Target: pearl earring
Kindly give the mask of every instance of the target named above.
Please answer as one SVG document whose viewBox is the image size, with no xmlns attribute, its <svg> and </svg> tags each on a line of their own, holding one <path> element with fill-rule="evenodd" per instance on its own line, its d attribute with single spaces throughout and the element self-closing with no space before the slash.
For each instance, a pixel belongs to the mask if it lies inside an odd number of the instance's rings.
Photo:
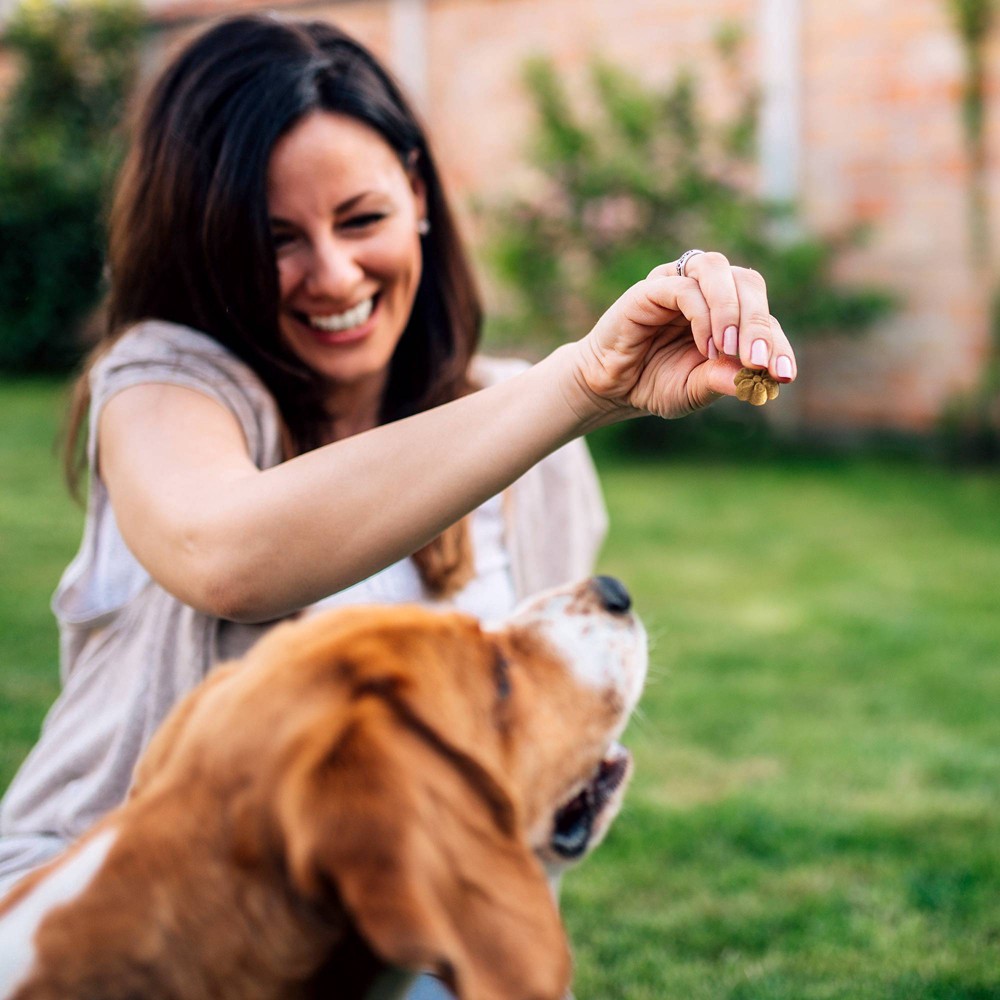
<svg viewBox="0 0 1000 1000">
<path fill-rule="evenodd" d="M 417 221 L 416 230 L 420 236 L 426 236 L 430 231 L 430 223 L 427 218 L 423 218 Z"/>
</svg>

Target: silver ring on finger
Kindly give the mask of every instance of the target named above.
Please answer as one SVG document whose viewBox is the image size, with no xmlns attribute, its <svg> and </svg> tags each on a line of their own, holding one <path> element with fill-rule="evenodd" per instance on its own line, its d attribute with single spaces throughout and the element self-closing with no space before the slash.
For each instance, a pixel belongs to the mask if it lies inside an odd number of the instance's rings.
<svg viewBox="0 0 1000 1000">
<path fill-rule="evenodd" d="M 686 277 L 686 266 L 688 262 L 693 256 L 706 252 L 699 249 L 689 249 L 681 255 L 676 264 L 677 274 L 681 277 Z"/>
</svg>

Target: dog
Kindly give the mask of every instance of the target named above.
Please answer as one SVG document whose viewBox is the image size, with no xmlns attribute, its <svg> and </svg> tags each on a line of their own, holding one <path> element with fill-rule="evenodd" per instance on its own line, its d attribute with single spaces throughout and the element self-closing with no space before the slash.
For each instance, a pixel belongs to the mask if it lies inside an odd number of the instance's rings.
<svg viewBox="0 0 1000 1000">
<path fill-rule="evenodd" d="M 640 696 L 646 672 L 646 636 L 621 583 L 598 577 L 528 600 L 502 626 L 486 627 L 467 615 L 412 606 L 347 608 L 276 626 L 240 662 L 220 667 L 172 711 L 140 759 L 127 801 L 48 865 L 24 878 L 0 905 L 0 996 L 8 1000 L 131 1000 L 363 998 L 401 996 L 419 970 L 432 972 L 462 1000 L 561 1000 L 571 983 L 571 956 L 549 882 L 601 840 L 618 808 L 631 769 L 630 754 L 616 742 Z"/>
</svg>

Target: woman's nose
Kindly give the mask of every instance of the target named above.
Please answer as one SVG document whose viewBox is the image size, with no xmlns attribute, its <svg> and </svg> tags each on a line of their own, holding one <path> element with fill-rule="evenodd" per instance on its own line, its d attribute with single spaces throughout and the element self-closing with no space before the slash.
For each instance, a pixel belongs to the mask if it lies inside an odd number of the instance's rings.
<svg viewBox="0 0 1000 1000">
<path fill-rule="evenodd" d="M 334 299 L 348 298 L 363 276 L 363 271 L 353 254 L 350 247 L 331 239 L 313 247 L 306 274 L 306 290 L 313 296 L 323 296 Z"/>
</svg>

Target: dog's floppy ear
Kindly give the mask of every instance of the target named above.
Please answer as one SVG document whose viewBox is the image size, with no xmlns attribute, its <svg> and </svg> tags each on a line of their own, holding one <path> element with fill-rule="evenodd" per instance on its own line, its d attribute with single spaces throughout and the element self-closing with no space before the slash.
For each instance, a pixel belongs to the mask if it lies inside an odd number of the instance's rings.
<svg viewBox="0 0 1000 1000">
<path fill-rule="evenodd" d="M 208 693 L 235 673 L 239 665 L 231 664 L 218 668 L 178 702 L 155 733 L 136 765 L 129 790 L 130 798 L 142 791 L 153 777 L 162 771 L 172 757 L 179 744 L 181 737 L 196 709 Z"/>
<path fill-rule="evenodd" d="M 282 783 L 277 806 L 291 878 L 300 892 L 318 900 L 334 891 L 372 951 L 391 966 L 437 973 L 462 1000 L 557 1000 L 566 994 L 570 976 L 569 952 L 556 906 L 539 862 L 517 829 L 512 803 L 470 759 L 452 760 L 416 732 L 391 723 L 378 709 L 357 711 L 341 732 L 336 747 L 301 753 Z"/>
</svg>

